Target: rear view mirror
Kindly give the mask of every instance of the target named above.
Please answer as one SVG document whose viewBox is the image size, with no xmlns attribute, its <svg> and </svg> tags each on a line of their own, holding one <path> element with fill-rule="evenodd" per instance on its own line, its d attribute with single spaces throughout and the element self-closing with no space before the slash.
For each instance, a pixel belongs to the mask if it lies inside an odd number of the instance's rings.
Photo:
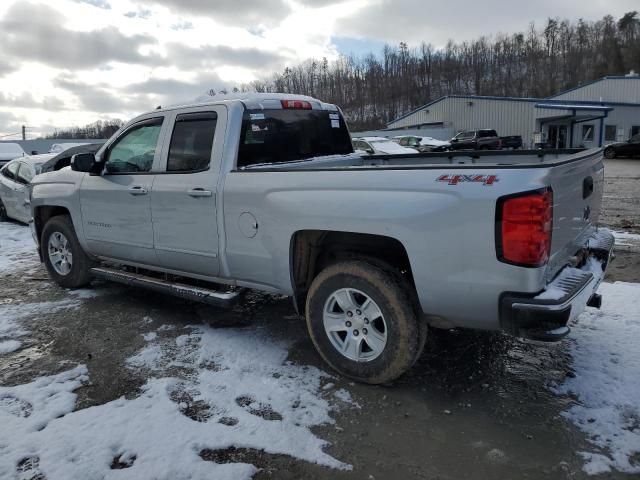
<svg viewBox="0 0 640 480">
<path fill-rule="evenodd" d="M 96 163 L 95 155 L 91 153 L 80 153 L 72 156 L 70 164 L 72 170 L 82 172 L 93 172 L 95 167 Z"/>
</svg>

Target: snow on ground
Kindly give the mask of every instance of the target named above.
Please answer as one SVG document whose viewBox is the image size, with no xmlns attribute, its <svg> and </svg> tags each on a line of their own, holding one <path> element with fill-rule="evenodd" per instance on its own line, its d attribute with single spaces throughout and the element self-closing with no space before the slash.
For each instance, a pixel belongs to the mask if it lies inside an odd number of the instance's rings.
<svg viewBox="0 0 640 480">
<path fill-rule="evenodd" d="M 640 234 L 636 234 L 628 232 L 615 231 L 610 232 L 614 235 L 615 239 L 616 245 L 627 246 L 636 246 L 640 247 Z"/>
<path fill-rule="evenodd" d="M 257 470 L 255 466 L 243 463 L 218 464 L 203 460 L 199 454 L 204 449 L 216 450 L 231 447 L 260 450 L 285 455 L 335 468 L 346 469 L 351 467 L 323 452 L 326 442 L 311 433 L 310 427 L 334 422 L 329 414 L 337 403 L 352 401 L 346 391 L 321 388 L 327 375 L 313 367 L 295 365 L 287 361 L 287 345 L 269 338 L 265 332 L 245 329 L 217 329 L 199 326 L 188 328 L 189 333 L 176 337 L 148 336 L 150 341 L 129 363 L 130 368 L 142 369 L 151 375 L 138 397 L 130 400 L 123 398 L 98 406 L 76 411 L 69 395 L 86 378 L 86 370 L 80 367 L 60 375 L 40 378 L 29 384 L 0 389 L 0 478 L 10 477 L 19 463 L 28 457 L 38 470 L 30 469 L 29 474 L 42 473 L 50 480 L 75 478 L 198 479 L 249 479 Z M 112 470 L 111 466 L 115 459 L 130 466 L 124 470 Z M 50 395 L 61 397 L 60 401 L 42 402 Z M 179 376 L 168 375 L 178 371 L 184 372 Z"/>
<path fill-rule="evenodd" d="M 579 402 L 563 414 L 584 432 L 597 451 L 581 453 L 586 462 L 584 469 L 589 474 L 605 473 L 613 469 L 628 473 L 640 474 L 640 284 L 617 282 L 601 284 L 599 291 L 603 296 L 602 310 L 588 308 L 571 328 L 570 347 L 573 358 L 574 378 L 568 378 L 565 383 L 555 389 L 559 394 L 574 394 Z"/>
<path fill-rule="evenodd" d="M 44 316 L 66 309 L 79 307 L 82 303 L 78 300 L 65 298 L 61 300 L 30 303 L 12 304 L 8 304 L 0 305 L 0 354 L 13 352 L 21 347 L 22 343 L 17 339 L 26 336 L 29 332 L 21 320 L 28 319 L 32 322 L 37 321 Z"/>
<path fill-rule="evenodd" d="M 27 266 L 31 266 L 38 261 L 36 247 L 31 234 L 30 229 L 26 226 L 15 223 L 7 222 L 0 222 L 0 273 L 5 274 L 12 273 L 18 270 L 24 270 Z"/>
</svg>

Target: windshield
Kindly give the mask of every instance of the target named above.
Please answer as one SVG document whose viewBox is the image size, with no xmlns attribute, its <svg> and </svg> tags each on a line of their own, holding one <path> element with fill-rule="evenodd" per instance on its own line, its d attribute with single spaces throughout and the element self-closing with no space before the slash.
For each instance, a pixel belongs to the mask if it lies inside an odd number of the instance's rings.
<svg viewBox="0 0 640 480">
<path fill-rule="evenodd" d="M 337 112 L 321 110 L 275 109 L 271 110 L 248 110 L 244 112 L 238 156 L 238 167 L 260 164 L 287 162 L 321 156 L 352 153 L 353 149 L 349 132 L 342 116 Z"/>
</svg>

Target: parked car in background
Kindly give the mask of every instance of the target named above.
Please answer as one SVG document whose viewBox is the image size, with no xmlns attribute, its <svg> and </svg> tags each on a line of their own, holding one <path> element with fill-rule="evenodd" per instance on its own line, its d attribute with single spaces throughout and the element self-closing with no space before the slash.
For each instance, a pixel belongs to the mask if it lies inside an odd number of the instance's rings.
<svg viewBox="0 0 640 480">
<path fill-rule="evenodd" d="M 604 152 L 604 156 L 609 159 L 621 157 L 635 157 L 640 158 L 640 133 L 635 135 L 625 142 L 615 143 L 606 146 Z"/>
<path fill-rule="evenodd" d="M 7 163 L 0 171 L 0 222 L 10 218 L 27 224 L 31 218 L 30 195 L 31 181 L 35 175 L 40 173 L 42 165 L 54 155 L 50 154 L 41 154 L 43 155 L 26 156 L 15 159 Z"/>
<path fill-rule="evenodd" d="M 401 146 L 397 143 L 385 137 L 362 137 L 351 140 L 355 151 L 372 155 L 375 154 L 388 154 L 392 155 L 399 154 L 408 154 L 417 153 L 414 149 Z"/>
<path fill-rule="evenodd" d="M 412 148 L 420 152 L 439 152 L 448 150 L 450 146 L 450 142 L 438 140 L 431 137 L 421 136 L 397 136 L 392 138 L 393 141 L 404 147 Z"/>
<path fill-rule="evenodd" d="M 451 145 L 449 149 L 454 150 L 500 150 L 502 147 L 502 140 L 497 134 L 496 130 L 490 129 L 480 129 L 478 130 L 462 131 L 450 140 Z"/>
<path fill-rule="evenodd" d="M 99 142 L 101 143 L 81 144 L 68 148 L 56 154 L 52 154 L 50 159 L 45 162 L 41 167 L 41 173 L 59 170 L 70 165 L 71 157 L 76 154 L 83 153 L 96 153 L 103 144 L 105 142 Z"/>
<path fill-rule="evenodd" d="M 1 167 L 11 160 L 16 158 L 21 157 L 26 155 L 26 153 L 18 143 L 10 143 L 0 142 L 0 167 Z"/>
<path fill-rule="evenodd" d="M 523 147 L 523 143 L 522 136 L 518 135 L 513 135 L 511 136 L 504 136 L 500 137 L 501 141 L 501 148 L 505 149 L 509 148 L 510 149 L 519 149 Z"/>
<path fill-rule="evenodd" d="M 80 142 L 74 143 L 69 142 L 65 143 L 56 143 L 51 146 L 48 152 L 49 153 L 60 153 L 71 148 L 86 145 L 86 143 L 84 142 Z"/>
</svg>

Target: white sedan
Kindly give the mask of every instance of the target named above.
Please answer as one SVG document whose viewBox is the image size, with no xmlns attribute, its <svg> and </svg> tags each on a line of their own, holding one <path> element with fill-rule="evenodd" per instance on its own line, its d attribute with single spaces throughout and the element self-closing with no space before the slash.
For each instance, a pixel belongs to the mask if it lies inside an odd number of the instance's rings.
<svg viewBox="0 0 640 480">
<path fill-rule="evenodd" d="M 403 155 L 417 153 L 414 149 L 403 147 L 387 138 L 383 137 L 359 137 L 352 140 L 354 151 L 371 155 L 376 154 Z"/>
<path fill-rule="evenodd" d="M 44 154 L 40 155 L 28 156 L 15 159 L 6 164 L 0 171 L 0 222 L 11 218 L 27 224 L 31 218 L 30 199 L 30 183 L 34 176 L 38 174 L 43 163 L 56 155 L 50 154 Z"/>
</svg>

